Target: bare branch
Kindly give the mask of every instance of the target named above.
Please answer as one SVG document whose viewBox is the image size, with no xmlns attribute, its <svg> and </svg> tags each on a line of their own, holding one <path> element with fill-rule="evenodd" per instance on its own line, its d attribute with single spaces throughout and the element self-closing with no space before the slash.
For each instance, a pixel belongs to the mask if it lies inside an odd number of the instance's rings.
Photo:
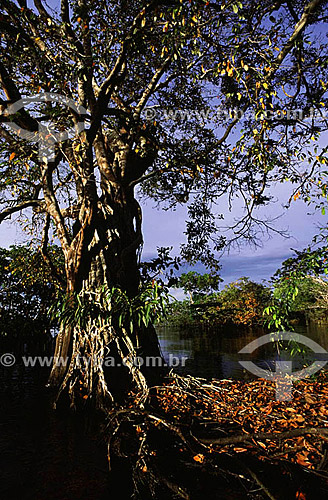
<svg viewBox="0 0 328 500">
<path fill-rule="evenodd" d="M 309 22 L 313 14 L 324 0 L 313 0 L 306 5 L 306 6 L 300 20 L 296 25 L 294 31 L 292 35 L 275 60 L 273 65 L 268 75 L 270 79 L 280 66 L 283 61 L 289 53 L 294 46 L 295 41 L 297 40 Z"/>
<path fill-rule="evenodd" d="M 33 207 L 37 207 L 42 205 L 42 200 L 36 199 L 32 199 L 34 200 L 27 200 L 20 203 L 14 206 L 9 207 L 0 212 L 0 223 L 8 217 L 9 217 L 13 214 L 21 211 L 27 208 Z"/>
<path fill-rule="evenodd" d="M 41 0 L 34 0 L 34 4 L 38 11 L 41 17 L 47 19 L 51 17 L 46 10 Z"/>
<path fill-rule="evenodd" d="M 69 23 L 69 7 L 68 0 L 61 0 L 61 18 L 64 23 Z"/>
<path fill-rule="evenodd" d="M 88 137 L 91 144 L 96 136 L 99 125 L 110 100 L 111 94 L 115 87 L 116 81 L 119 78 L 120 72 L 124 72 L 124 68 L 127 50 L 134 36 L 139 22 L 142 18 L 156 3 L 156 1 L 152 1 L 137 14 L 132 23 L 128 34 L 122 43 L 120 52 L 112 69 L 109 74 L 100 87 L 98 98 L 95 105 L 95 110 L 93 114 L 93 119 L 88 132 Z"/>
<path fill-rule="evenodd" d="M 59 240 L 60 239 L 64 253 L 69 251 L 70 240 L 63 216 L 60 210 L 58 203 L 54 193 L 52 177 L 52 173 L 56 165 L 55 164 L 49 165 L 45 163 L 42 166 L 42 183 L 44 196 L 48 213 L 53 217 L 56 227 Z"/>
<path fill-rule="evenodd" d="M 11 79 L 7 70 L 0 60 L 0 84 L 7 98 L 11 102 L 15 102 L 21 99 L 21 95 L 17 87 L 12 79 Z M 38 131 L 38 122 L 29 115 L 25 109 L 21 109 L 18 114 L 19 114 L 17 121 L 18 125 L 22 126 L 31 131 Z"/>
<path fill-rule="evenodd" d="M 49 237 L 49 233 L 51 218 L 48 212 L 46 215 L 41 244 L 40 251 L 43 258 L 46 263 L 50 268 L 52 274 L 59 283 L 64 287 L 66 283 L 65 280 L 58 272 L 56 267 L 52 261 L 49 255 L 48 251 Z"/>
<path fill-rule="evenodd" d="M 156 86 L 173 56 L 171 53 L 170 56 L 166 58 L 163 64 L 154 74 L 148 86 L 144 91 L 141 98 L 138 103 L 134 110 L 133 117 L 135 121 L 139 119 L 141 111 L 143 109 Z"/>
<path fill-rule="evenodd" d="M 328 427 L 302 427 L 304 428 L 293 429 L 288 431 L 275 433 L 264 433 L 236 435 L 220 438 L 198 438 L 201 443 L 206 444 L 220 445 L 224 446 L 230 444 L 243 443 L 255 440 L 276 440 L 287 439 L 300 436 L 307 435 L 307 434 L 311 435 L 328 436 Z"/>
</svg>

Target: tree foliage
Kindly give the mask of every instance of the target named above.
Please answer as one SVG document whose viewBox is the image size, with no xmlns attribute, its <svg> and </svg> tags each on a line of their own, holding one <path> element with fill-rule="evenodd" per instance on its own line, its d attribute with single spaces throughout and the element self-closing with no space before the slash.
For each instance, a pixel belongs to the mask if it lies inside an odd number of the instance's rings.
<svg viewBox="0 0 328 500">
<path fill-rule="evenodd" d="M 211 274 L 207 273 L 201 274 L 192 270 L 187 273 L 182 273 L 177 281 L 176 285 L 184 290 L 184 292 L 190 294 L 191 299 L 193 302 L 193 298 L 198 296 L 207 295 L 212 292 L 218 289 L 220 284 L 222 280 L 218 274 Z"/>
<path fill-rule="evenodd" d="M 327 48 L 320 33 L 320 23 L 325 21 L 325 2 L 319 0 L 275 3 L 254 1 L 218 3 L 193 0 L 189 2 L 112 2 L 105 0 L 88 2 L 64 0 L 52 9 L 39 0 L 32 9 L 23 1 L 3 0 L 1 52 L 2 121 L 10 120 L 35 134 L 43 120 L 51 120 L 56 130 L 68 129 L 77 124 L 77 115 L 53 102 L 35 105 L 34 112 L 27 107 L 14 115 L 5 113 L 9 104 L 22 97 L 41 92 L 55 92 L 73 99 L 89 111 L 82 119 L 87 125 L 87 131 L 57 147 L 54 165 L 42 164 L 33 143 L 22 141 L 5 126 L 1 125 L 2 171 L 2 219 L 27 207 L 34 207 L 34 218 L 42 219 L 48 232 L 48 215 L 52 218 L 66 256 L 78 246 L 88 217 L 86 207 L 109 204 L 107 197 L 118 185 L 134 187 L 140 183 L 143 192 L 170 207 L 190 201 L 186 243 L 181 250 L 187 259 L 211 261 L 213 248 L 220 249 L 227 239 L 222 235 L 213 237 L 219 220 L 213 206 L 223 196 L 231 203 L 236 196 L 244 202 L 244 215 L 232 225 L 231 241 L 241 238 L 257 242 L 260 234 L 271 226 L 269 221 L 262 219 L 257 209 L 270 201 L 274 184 L 287 180 L 294 184 L 294 198 L 302 194 L 309 197 L 317 189 L 322 191 L 324 184 L 318 180 L 320 168 L 326 162 L 325 147 L 315 154 L 313 141 L 326 126 L 313 117 L 312 108 L 317 114 L 326 105 Z M 228 116 L 233 107 L 247 114 L 247 118 Z M 293 115 L 294 110 L 302 110 L 303 118 Z M 208 246 L 211 238 L 215 239 L 214 246 Z M 217 113 L 218 105 L 225 114 Z"/>
<path fill-rule="evenodd" d="M 326 276 L 328 272 L 327 255 L 327 246 L 314 249 L 310 246 L 302 251 L 295 250 L 295 256 L 284 261 L 281 268 L 277 270 L 272 279 L 274 290 L 271 304 L 266 308 L 265 312 L 269 317 L 267 323 L 270 328 L 274 328 L 278 330 L 289 329 L 294 329 L 289 320 L 292 314 L 296 312 L 303 311 L 310 318 L 315 319 L 326 318 L 328 302 L 328 285 Z"/>
<path fill-rule="evenodd" d="M 19 342 L 28 341 L 40 335 L 46 337 L 50 331 L 50 327 L 56 324 L 49 319 L 49 309 L 55 299 L 60 286 L 54 277 L 51 269 L 47 265 L 39 252 L 34 250 L 27 246 L 13 246 L 8 249 L 0 249 L 0 337 L 5 338 L 11 343 L 15 338 Z M 57 263 L 59 273 L 64 274 L 64 265 L 62 252 L 59 247 L 53 246 L 49 249 L 53 262 Z"/>
<path fill-rule="evenodd" d="M 82 329 L 87 328 L 88 322 L 93 321 L 100 327 L 114 314 L 117 316 L 118 326 L 124 328 L 132 333 L 143 326 L 147 327 L 152 323 L 165 317 L 166 308 L 169 298 L 167 289 L 158 285 L 155 279 L 152 283 L 144 285 L 142 289 L 138 295 L 130 299 L 126 293 L 119 288 L 114 287 L 110 289 L 105 286 L 101 289 L 93 291 L 82 291 L 74 296 L 66 296 L 62 294 L 57 301 L 51 307 L 51 312 L 54 318 L 64 325 L 76 325 Z"/>
<path fill-rule="evenodd" d="M 243 327 L 244 326 L 264 326 L 263 312 L 265 308 L 270 302 L 272 293 L 270 288 L 264 285 L 255 282 L 246 277 L 243 277 L 238 280 L 228 284 L 220 291 L 204 294 L 194 294 L 191 301 L 177 301 L 171 304 L 166 320 L 170 323 L 182 326 L 187 325 L 198 325 L 203 324 L 215 328 L 219 328 L 225 326 Z M 207 282 L 207 276 L 205 273 L 203 281 Z M 189 272 L 184 276 L 188 276 Z"/>
<path fill-rule="evenodd" d="M 246 277 L 243 277 L 238 280 L 227 285 L 218 296 L 219 304 L 217 310 L 218 320 L 224 323 L 239 325 L 250 326 L 263 325 L 263 309 L 270 299 L 271 295 L 270 289 L 264 285 L 250 280 Z"/>
</svg>

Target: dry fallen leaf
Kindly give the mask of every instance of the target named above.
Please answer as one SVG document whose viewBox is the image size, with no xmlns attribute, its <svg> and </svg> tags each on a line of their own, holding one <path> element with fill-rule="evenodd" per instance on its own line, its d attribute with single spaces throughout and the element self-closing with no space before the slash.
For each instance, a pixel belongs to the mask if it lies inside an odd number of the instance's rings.
<svg viewBox="0 0 328 500">
<path fill-rule="evenodd" d="M 314 399 L 309 395 L 305 393 L 304 396 L 304 400 L 305 398 L 306 403 L 311 404 L 315 404 L 316 402 L 316 400 Z"/>
<path fill-rule="evenodd" d="M 306 466 L 310 464 L 310 463 L 307 457 L 308 453 L 306 452 L 302 452 L 304 453 L 298 453 L 296 456 L 296 461 L 301 465 Z"/>
<path fill-rule="evenodd" d="M 301 491 L 297 491 L 296 494 L 296 500 L 306 500 L 306 496 L 305 493 L 304 493 Z"/>
</svg>

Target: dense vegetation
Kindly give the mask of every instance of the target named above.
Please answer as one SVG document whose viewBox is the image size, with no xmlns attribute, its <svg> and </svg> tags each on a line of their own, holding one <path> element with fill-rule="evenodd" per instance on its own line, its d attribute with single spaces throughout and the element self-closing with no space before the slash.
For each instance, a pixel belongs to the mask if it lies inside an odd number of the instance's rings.
<svg viewBox="0 0 328 500">
<path fill-rule="evenodd" d="M 160 266 L 177 263 L 167 252 L 151 262 L 141 264 L 145 274 L 143 290 L 132 302 L 123 294 L 116 297 L 116 309 L 120 312 L 122 319 L 137 325 L 157 316 L 159 324 L 179 326 L 194 326 L 201 325 L 218 328 L 226 326 L 249 327 L 269 327 L 274 315 L 273 305 L 281 311 L 289 304 L 285 316 L 290 325 L 296 322 L 328 322 L 328 282 L 325 274 L 327 250 L 323 247 L 309 255 L 309 250 L 297 253 L 296 257 L 286 260 L 269 283 L 257 283 L 245 277 L 226 285 L 219 291 L 222 280 L 218 273 L 213 274 L 190 271 L 182 274 L 177 278 L 171 276 L 168 281 L 176 287 L 183 289 L 188 298 L 179 301 L 173 299 L 167 306 L 167 294 L 165 286 L 159 289 L 156 280 L 149 286 L 150 267 L 154 274 Z M 54 245 L 47 250 L 51 256 L 52 269 L 37 248 L 21 245 L 0 250 L 0 337 L 22 342 L 39 336 L 49 334 L 51 326 L 58 326 L 55 316 L 50 312 L 56 310 L 53 304 L 60 303 L 60 308 L 64 310 L 64 291 L 65 279 L 63 255 L 60 248 Z M 70 303 L 70 309 L 65 312 L 67 318 L 76 312 Z M 89 314 L 91 305 L 85 304 L 84 316 Z M 145 306 L 148 302 L 150 309 L 147 314 Z"/>
<path fill-rule="evenodd" d="M 286 296 L 291 293 L 291 280 L 293 289 L 297 288 L 297 292 L 290 302 L 288 309 L 285 314 L 289 327 L 298 322 L 304 323 L 309 321 L 328 322 L 328 281 L 322 275 L 318 276 L 309 274 L 296 277 L 286 276 L 266 284 L 259 284 L 245 277 L 228 284 L 220 291 L 204 293 L 204 287 L 198 288 L 194 286 L 196 273 L 191 272 L 182 275 L 178 284 L 184 289 L 185 293 L 191 294 L 189 299 L 171 302 L 166 315 L 165 324 L 180 326 L 186 326 L 202 324 L 211 327 L 235 326 L 242 327 L 256 326 L 265 327 L 274 326 L 275 313 L 272 309 L 274 303 L 280 310 L 282 315 L 282 303 L 286 309 Z M 205 281 L 207 275 L 203 275 L 201 280 Z"/>
<path fill-rule="evenodd" d="M 25 343 L 30 344 L 37 341 L 46 342 L 50 337 L 50 329 L 57 326 L 50 316 L 49 311 L 56 298 L 58 290 L 62 289 L 64 277 L 62 251 L 57 247 L 52 245 L 49 249 L 53 265 L 57 268 L 52 270 L 42 256 L 40 252 L 29 246 L 19 245 L 21 246 L 12 246 L 8 249 L 0 248 L 0 340 L 17 348 Z"/>
</svg>

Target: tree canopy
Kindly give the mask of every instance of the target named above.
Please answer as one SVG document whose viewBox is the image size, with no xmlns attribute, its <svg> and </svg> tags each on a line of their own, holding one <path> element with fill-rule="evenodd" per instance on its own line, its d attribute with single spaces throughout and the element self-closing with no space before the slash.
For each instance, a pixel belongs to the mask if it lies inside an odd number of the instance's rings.
<svg viewBox="0 0 328 500">
<path fill-rule="evenodd" d="M 212 291 L 217 290 L 222 279 L 216 274 L 201 274 L 194 271 L 189 271 L 191 272 L 181 274 L 177 282 L 177 286 L 181 287 L 186 293 L 190 294 L 191 300 L 193 300 L 193 295 L 201 295 L 208 294 Z"/>
<path fill-rule="evenodd" d="M 296 2 L 209 2 L 193 0 L 189 2 L 62 1 L 52 9 L 39 0 L 30 8 L 25 1 L 3 0 L 1 49 L 2 123 L 9 120 L 34 134 L 45 120 L 52 121 L 56 130 L 70 129 L 82 118 L 88 130 L 56 147 L 55 162 L 48 164 L 40 162 L 35 144 L 23 141 L 3 124 L 0 129 L 2 165 L 1 200 L 3 209 L 0 220 L 28 207 L 33 207 L 33 221 L 38 220 L 48 233 L 51 218 L 66 255 L 79 245 L 89 213 L 87 206 L 103 202 L 106 194 L 122 184 L 125 188 L 140 185 L 142 192 L 171 207 L 189 200 L 186 244 L 182 248 L 183 255 L 190 261 L 211 259 L 213 249 L 221 249 L 227 239 L 222 233 L 214 236 L 221 209 L 212 207 L 223 195 L 228 206 L 236 196 L 244 202 L 244 214 L 234 224 L 228 239 L 234 241 L 239 238 L 255 241 L 270 227 L 270 222 L 260 217 L 256 209 L 270 201 L 274 185 L 287 179 L 294 183 L 294 199 L 301 194 L 307 197 L 325 188 L 318 185 L 319 166 L 326 162 L 326 147 L 314 154 L 314 141 L 325 127 L 326 121 L 317 119 L 326 104 L 327 64 L 327 47 L 320 27 L 327 19 L 324 1 Z M 23 97 L 45 92 L 54 92 L 74 100 L 87 109 L 87 115 L 77 117 L 73 111 L 55 103 L 44 103 L 27 106 L 13 115 L 7 112 L 9 104 Z M 136 231 L 135 245 L 140 244 L 142 236 Z"/>
</svg>

